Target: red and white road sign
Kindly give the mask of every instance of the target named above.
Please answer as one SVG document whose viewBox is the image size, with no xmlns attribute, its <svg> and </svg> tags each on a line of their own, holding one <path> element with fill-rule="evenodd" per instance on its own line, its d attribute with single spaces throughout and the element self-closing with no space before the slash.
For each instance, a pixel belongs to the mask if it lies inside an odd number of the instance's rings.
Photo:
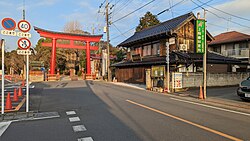
<svg viewBox="0 0 250 141">
<path fill-rule="evenodd" d="M 23 32 L 28 32 L 30 30 L 31 26 L 29 22 L 25 20 L 22 20 L 18 22 L 18 29 Z"/>
<path fill-rule="evenodd" d="M 30 48 L 31 47 L 31 43 L 29 39 L 25 38 L 20 38 L 17 43 L 19 48 L 23 50 L 26 50 Z"/>
</svg>

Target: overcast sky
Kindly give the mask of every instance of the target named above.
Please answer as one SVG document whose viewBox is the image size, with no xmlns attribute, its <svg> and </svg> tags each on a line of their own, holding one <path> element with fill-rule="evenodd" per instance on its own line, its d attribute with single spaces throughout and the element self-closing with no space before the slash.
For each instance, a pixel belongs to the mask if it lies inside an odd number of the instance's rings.
<svg viewBox="0 0 250 141">
<path fill-rule="evenodd" d="M 158 16 L 159 20 L 162 22 L 187 13 L 192 11 L 195 14 L 200 11 L 203 15 L 202 9 L 192 2 L 196 2 L 199 6 L 208 1 L 208 5 L 203 5 L 204 8 L 208 10 L 207 15 L 207 21 L 208 31 L 214 36 L 226 31 L 238 31 L 243 33 L 250 34 L 250 0 L 177 0 L 156 0 L 143 8 L 129 15 L 125 18 L 114 23 L 110 28 L 110 36 L 111 42 L 114 46 L 123 41 L 134 33 L 134 30 L 127 31 L 137 26 L 139 22 L 139 18 L 143 16 L 148 11 L 152 12 L 155 15 L 175 4 L 181 2 L 181 3 Z M 25 2 L 26 15 L 26 19 L 34 26 L 54 31 L 62 31 L 65 24 L 70 21 L 77 20 L 82 24 L 84 31 L 92 32 L 92 26 L 95 30 L 95 34 L 104 34 L 103 40 L 107 40 L 102 27 L 105 26 L 104 6 L 100 9 L 100 13 L 98 13 L 99 7 L 105 0 L 0 0 L 0 18 L 2 19 L 8 17 L 13 18 L 17 22 L 22 19 L 23 2 Z M 115 5 L 111 10 L 111 21 L 115 21 L 147 3 L 152 0 L 109 0 L 111 6 Z M 6 38 L 6 46 L 9 51 L 17 48 L 17 37 L 8 37 L 0 35 L 0 38 Z M 40 36 L 32 29 L 30 32 L 32 35 L 31 41 L 34 48 Z M 215 9 L 221 10 L 233 15 L 225 14 Z M 210 8 L 209 5 L 217 9 Z M 1 25 L 0 27 L 1 31 L 3 28 Z"/>
</svg>

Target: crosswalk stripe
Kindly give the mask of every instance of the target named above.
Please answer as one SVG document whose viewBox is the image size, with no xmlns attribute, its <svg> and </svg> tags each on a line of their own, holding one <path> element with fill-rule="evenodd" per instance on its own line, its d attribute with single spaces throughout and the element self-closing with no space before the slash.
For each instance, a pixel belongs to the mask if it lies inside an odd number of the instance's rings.
<svg viewBox="0 0 250 141">
<path fill-rule="evenodd" d="M 69 115 L 75 115 L 77 113 L 74 111 L 67 111 L 66 114 Z"/>
<path fill-rule="evenodd" d="M 85 131 L 87 130 L 84 125 L 76 125 L 78 126 L 73 126 L 73 128 L 74 132 L 78 132 Z"/>
<path fill-rule="evenodd" d="M 70 123 L 71 122 L 75 122 L 80 121 L 80 118 L 78 117 L 73 117 L 69 118 Z"/>
<path fill-rule="evenodd" d="M 83 138 L 80 138 L 76 141 L 95 141 L 91 138 L 93 137 L 87 137 Z"/>
</svg>

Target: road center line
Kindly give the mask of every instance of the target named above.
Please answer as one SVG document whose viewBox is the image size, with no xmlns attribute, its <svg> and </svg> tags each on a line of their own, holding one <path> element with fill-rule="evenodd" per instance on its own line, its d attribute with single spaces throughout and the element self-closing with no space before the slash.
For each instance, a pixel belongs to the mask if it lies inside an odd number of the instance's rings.
<svg viewBox="0 0 250 141">
<path fill-rule="evenodd" d="M 235 141 L 242 141 L 241 139 L 228 135 L 219 131 L 214 130 L 210 128 L 200 125 L 184 119 L 170 114 L 164 112 L 153 108 L 147 106 L 142 104 L 138 103 L 135 102 L 130 100 L 125 100 L 130 103 L 138 106 L 149 110 L 152 111 L 153 111 L 162 115 L 164 115 L 172 118 L 186 123 L 197 127 L 202 129 L 213 133 L 224 137 Z"/>
<path fill-rule="evenodd" d="M 226 109 L 217 107 L 204 104 L 193 102 L 185 100 L 183 100 L 175 98 L 169 98 L 173 100 L 174 100 L 188 103 L 196 105 L 200 105 L 201 106 L 210 108 L 220 110 L 229 112 L 243 115 L 248 116 L 250 116 L 250 114 L 236 111 Z"/>
</svg>

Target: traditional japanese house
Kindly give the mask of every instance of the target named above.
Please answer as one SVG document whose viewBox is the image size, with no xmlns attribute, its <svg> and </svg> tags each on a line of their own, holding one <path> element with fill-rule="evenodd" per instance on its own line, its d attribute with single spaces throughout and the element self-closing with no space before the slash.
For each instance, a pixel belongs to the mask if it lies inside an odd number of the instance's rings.
<svg viewBox="0 0 250 141">
<path fill-rule="evenodd" d="M 196 54 L 195 37 L 195 26 L 196 18 L 193 13 L 188 13 L 166 21 L 154 26 L 135 33 L 130 37 L 117 46 L 127 47 L 129 51 L 128 50 L 127 56 L 127 60 L 111 65 L 115 70 L 115 76 L 118 82 L 145 83 L 145 74 L 146 69 L 150 69 L 154 66 L 166 66 L 166 42 L 170 42 L 170 72 L 202 72 L 203 54 Z M 207 72 L 231 72 L 231 65 L 236 63 L 236 64 L 241 62 L 236 59 L 224 56 L 217 53 L 211 52 L 207 52 Z M 213 40 L 212 35 L 207 32 L 206 37 L 207 41 L 209 42 Z"/>
</svg>

